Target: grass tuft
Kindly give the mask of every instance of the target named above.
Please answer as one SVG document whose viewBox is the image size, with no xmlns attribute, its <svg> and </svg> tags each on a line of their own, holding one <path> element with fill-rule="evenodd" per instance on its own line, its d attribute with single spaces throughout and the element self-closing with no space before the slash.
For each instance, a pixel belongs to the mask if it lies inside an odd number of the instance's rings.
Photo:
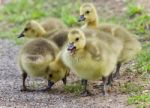
<svg viewBox="0 0 150 108">
<path fill-rule="evenodd" d="M 142 74 L 144 72 L 148 72 L 146 73 L 150 72 L 150 44 L 148 43 L 146 44 L 144 44 L 143 47 L 142 51 L 140 53 L 137 58 L 137 67 L 140 73 Z"/>
<path fill-rule="evenodd" d="M 131 3 L 127 6 L 127 10 L 126 14 L 130 17 L 135 17 L 136 15 L 140 15 L 144 12 L 144 8 L 140 5 L 136 5 L 135 3 Z"/>
<path fill-rule="evenodd" d="M 147 94 L 142 94 L 133 96 L 128 98 L 128 104 L 141 104 L 149 102 L 149 106 L 150 104 L 150 93 L 145 93 Z"/>
<path fill-rule="evenodd" d="M 123 93 L 127 93 L 131 94 L 140 93 L 144 88 L 141 86 L 137 84 L 131 82 L 127 82 L 127 83 L 121 85 L 120 87 L 120 91 Z"/>
<path fill-rule="evenodd" d="M 80 84 L 73 84 L 71 85 L 66 85 L 64 89 L 65 89 L 66 92 L 73 93 L 76 95 L 78 95 L 82 92 L 83 88 Z"/>
</svg>

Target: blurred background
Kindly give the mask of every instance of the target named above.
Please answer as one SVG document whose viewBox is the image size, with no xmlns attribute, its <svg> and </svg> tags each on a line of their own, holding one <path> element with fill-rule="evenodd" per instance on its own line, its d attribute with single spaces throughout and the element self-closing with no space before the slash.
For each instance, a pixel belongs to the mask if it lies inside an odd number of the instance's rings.
<svg viewBox="0 0 150 108">
<path fill-rule="evenodd" d="M 79 23 L 77 23 L 77 19 L 79 14 L 79 8 L 81 3 L 84 2 L 93 2 L 97 8 L 99 15 L 100 24 L 101 23 L 106 22 L 118 24 L 125 26 L 128 29 L 132 31 L 137 34 L 141 35 L 145 34 L 149 31 L 150 25 L 150 14 L 149 16 L 150 10 L 150 5 L 149 7 L 150 1 L 148 0 L 54 0 L 44 0 L 46 1 L 40 0 L 1 0 L 0 11 L 0 27 L 1 25 L 0 32 L 4 31 L 2 36 L 0 37 L 5 38 L 6 38 L 10 36 L 10 38 L 16 38 L 17 34 L 26 23 L 29 20 L 34 19 L 38 21 L 44 20 L 45 19 L 49 17 L 55 17 L 60 18 L 68 27 L 79 25 Z M 11 36 L 7 34 L 11 32 Z M 5 31 L 9 31 L 10 32 L 5 32 Z"/>
<path fill-rule="evenodd" d="M 63 21 L 68 27 L 80 26 L 82 24 L 77 22 L 77 20 L 79 16 L 79 9 L 80 5 L 84 2 L 91 2 L 95 5 L 99 15 L 99 23 L 110 23 L 117 24 L 121 25 L 125 27 L 130 31 L 138 35 L 137 39 L 138 38 L 142 44 L 143 49 L 136 59 L 134 61 L 134 66 L 128 69 L 132 69 L 134 75 L 139 78 L 138 81 L 147 82 L 143 84 L 149 84 L 149 86 L 145 86 L 150 90 L 150 80 L 149 82 L 150 76 L 150 0 L 0 0 L 0 40 L 4 40 L 7 39 L 7 40 L 15 42 L 16 45 L 22 45 L 25 41 L 25 39 L 18 40 L 17 38 L 18 34 L 22 31 L 24 26 L 25 26 L 26 22 L 32 19 L 39 21 L 42 21 L 47 18 L 52 17 L 56 17 Z M 149 104 L 150 100 L 150 93 L 146 94 L 147 95 L 141 94 L 140 96 L 139 92 L 141 89 L 142 93 L 145 90 L 140 88 L 144 86 L 142 85 L 134 85 L 131 83 L 126 83 L 128 84 L 124 84 L 122 88 L 123 92 L 129 92 L 138 91 L 135 97 L 130 97 L 128 98 L 129 104 L 135 104 L 144 102 Z M 130 73 L 127 74 L 130 76 Z M 143 108 L 145 107 L 141 107 L 139 108 Z M 139 88 L 137 87 L 140 86 Z"/>
</svg>

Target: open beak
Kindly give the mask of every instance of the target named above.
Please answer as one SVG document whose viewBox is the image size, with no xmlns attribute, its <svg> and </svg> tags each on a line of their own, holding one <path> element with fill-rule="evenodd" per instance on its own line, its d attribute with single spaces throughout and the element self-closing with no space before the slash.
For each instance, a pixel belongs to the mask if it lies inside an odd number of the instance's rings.
<svg viewBox="0 0 150 108">
<path fill-rule="evenodd" d="M 85 19 L 84 15 L 80 15 L 79 20 L 78 18 L 78 22 L 84 21 L 86 18 Z"/>
<path fill-rule="evenodd" d="M 74 53 L 76 49 L 76 45 L 75 47 L 73 43 L 69 43 L 67 50 L 71 52 L 72 53 Z"/>
<path fill-rule="evenodd" d="M 19 38 L 24 37 L 24 32 L 20 33 L 21 34 L 17 37 Z"/>
<path fill-rule="evenodd" d="M 67 51 L 68 50 L 69 51 L 75 49 L 76 48 L 73 43 L 69 43 Z"/>
</svg>

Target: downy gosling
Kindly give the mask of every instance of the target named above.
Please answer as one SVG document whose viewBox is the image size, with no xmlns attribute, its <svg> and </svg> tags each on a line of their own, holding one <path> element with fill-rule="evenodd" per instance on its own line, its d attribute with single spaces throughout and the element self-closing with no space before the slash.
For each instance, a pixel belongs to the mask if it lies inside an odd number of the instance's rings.
<svg viewBox="0 0 150 108">
<path fill-rule="evenodd" d="M 131 33 L 123 27 L 118 25 L 106 24 L 100 24 L 99 26 L 98 21 L 98 17 L 96 9 L 94 5 L 90 3 L 84 3 L 80 8 L 80 16 L 79 21 L 84 21 L 85 23 L 82 27 L 82 29 L 86 28 L 90 28 L 103 31 L 110 34 L 115 37 L 119 39 L 122 43 L 123 45 L 123 49 L 118 60 L 116 71 L 114 75 L 114 77 L 115 77 L 119 78 L 120 76 L 119 71 L 122 63 L 124 63 L 130 60 L 141 50 L 141 46 L 140 42 L 136 39 L 135 35 Z"/>
<path fill-rule="evenodd" d="M 84 31 L 83 31 L 79 29 L 75 28 L 71 30 L 70 30 L 68 34 L 68 46 L 63 49 L 62 51 L 61 58 L 64 64 L 72 70 L 76 75 L 82 79 L 82 83 L 84 84 L 84 90 L 82 94 L 84 96 L 86 96 L 90 94 L 88 90 L 86 89 L 87 85 L 87 80 L 95 80 L 103 78 L 102 79 L 104 84 L 102 91 L 104 96 L 106 93 L 106 83 L 108 82 L 108 78 L 109 76 L 112 72 L 117 62 L 119 56 L 122 49 L 122 45 L 119 40 L 112 38 L 113 37 L 99 32 L 95 32 L 90 35 L 103 35 L 111 39 L 107 39 L 111 42 L 110 43 L 108 43 L 104 41 L 97 36 L 87 36 L 91 34 L 88 33 L 85 35 Z M 117 48 L 119 50 L 114 50 Z"/>
<path fill-rule="evenodd" d="M 55 28 L 55 26 L 54 27 L 50 32 L 47 32 L 43 26 L 37 22 L 33 20 L 31 20 L 31 21 L 27 23 L 24 29 L 20 34 L 18 37 L 19 38 L 25 37 L 30 38 L 40 38 L 42 37 L 52 41 L 60 48 L 64 45 L 67 39 L 68 29 L 64 28 L 66 27 L 62 28 Z M 54 26 L 55 24 L 54 22 Z M 51 23 L 53 24 L 52 22 Z"/>
<path fill-rule="evenodd" d="M 54 77 L 51 74 L 49 66 L 53 60 L 55 60 L 56 55 L 58 52 L 58 48 L 52 41 L 48 41 L 48 40 L 41 38 L 37 38 L 39 39 L 35 39 L 31 40 L 24 45 L 20 52 L 19 60 L 19 64 L 22 71 L 22 79 L 23 89 L 22 87 L 21 91 L 31 91 L 26 87 L 25 82 L 28 75 L 32 77 L 40 77 L 48 80 L 48 87 L 44 90 L 49 90 L 54 84 L 56 81 L 51 81 L 51 77 Z M 57 81 L 63 79 L 64 78 L 59 79 L 58 77 Z M 65 79 L 65 76 L 64 77 Z"/>
<path fill-rule="evenodd" d="M 20 34 L 18 37 L 25 37 L 23 36 L 30 37 L 42 37 L 48 33 L 50 33 L 54 32 L 59 29 L 63 29 L 67 27 L 58 19 L 56 18 L 51 18 L 49 19 L 48 19 L 40 23 L 36 22 L 38 21 L 32 20 L 31 20 L 28 22 L 27 23 L 24 28 L 24 29 Z"/>
</svg>

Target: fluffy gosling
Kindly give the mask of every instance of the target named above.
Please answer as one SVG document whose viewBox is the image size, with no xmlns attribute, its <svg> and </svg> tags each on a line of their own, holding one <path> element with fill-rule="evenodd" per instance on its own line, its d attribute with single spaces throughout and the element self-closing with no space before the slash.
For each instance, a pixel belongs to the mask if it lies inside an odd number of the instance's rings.
<svg viewBox="0 0 150 108">
<path fill-rule="evenodd" d="M 66 28 L 56 29 L 51 30 L 51 32 L 49 32 L 45 31 L 45 30 L 40 24 L 33 20 L 31 20 L 31 21 L 27 23 L 25 28 L 22 33 L 17 37 L 19 38 L 23 37 L 32 38 L 37 38 L 42 37 L 52 41 L 60 48 L 64 45 L 67 39 L 68 30 Z"/>
<path fill-rule="evenodd" d="M 104 84 L 103 89 L 103 95 L 107 94 L 106 93 L 106 83 L 108 82 L 108 78 L 109 76 L 112 72 L 117 62 L 117 60 L 121 51 L 122 47 L 122 44 L 116 39 L 114 39 L 110 36 L 113 42 L 112 46 L 108 43 L 105 42 L 96 36 L 86 36 L 90 34 L 87 34 L 85 37 L 85 33 L 82 30 L 78 29 L 73 29 L 69 31 L 68 36 L 68 45 L 67 49 L 66 46 L 62 51 L 61 57 L 64 64 L 70 68 L 77 76 L 81 78 L 84 85 L 84 90 L 82 94 L 84 96 L 86 96 L 90 94 L 86 88 L 87 86 L 87 80 L 95 80 L 103 78 L 102 79 Z M 114 50 L 114 46 L 117 46 L 118 50 Z M 98 33 L 97 31 L 97 35 L 102 35 Z"/>
<path fill-rule="evenodd" d="M 25 84 L 25 81 L 28 75 L 34 77 L 40 77 L 48 80 L 48 88 L 46 89 L 50 89 L 54 83 L 50 81 L 50 79 L 48 67 L 50 63 L 50 62 L 54 60 L 56 53 L 57 55 L 58 49 L 57 47 L 53 42 L 49 41 L 45 40 L 47 39 L 37 38 L 39 39 L 35 39 L 31 40 L 24 45 L 20 52 L 19 60 L 19 64 L 22 71 L 22 77 L 23 89 L 22 87 L 21 91 L 28 91 L 29 89 L 28 90 Z"/>
<path fill-rule="evenodd" d="M 97 29 L 105 32 L 108 33 L 117 38 L 123 43 L 123 49 L 118 60 L 116 71 L 114 75 L 114 77 L 115 77 L 119 78 L 120 74 L 119 73 L 120 68 L 122 63 L 124 63 L 132 59 L 141 49 L 141 45 L 139 41 L 135 38 L 135 35 L 126 30 L 124 27 L 120 26 L 118 26 L 110 24 L 104 24 L 99 25 L 98 22 L 98 17 L 96 9 L 94 5 L 90 3 L 87 3 L 83 4 L 80 8 L 80 16 L 79 21 L 83 21 L 86 23 L 82 26 L 83 30 L 84 28 L 88 28 Z"/>
<path fill-rule="evenodd" d="M 20 34 L 18 37 L 25 37 L 23 36 L 28 37 L 43 37 L 48 33 L 52 33 L 56 31 L 57 30 L 61 29 L 65 29 L 67 27 L 63 24 L 64 23 L 59 20 L 60 19 L 53 18 L 49 18 L 51 19 L 48 19 L 42 22 L 43 23 L 38 23 L 37 21 L 33 20 L 32 20 L 28 22 L 27 23 L 24 28 L 24 29 Z"/>
</svg>

